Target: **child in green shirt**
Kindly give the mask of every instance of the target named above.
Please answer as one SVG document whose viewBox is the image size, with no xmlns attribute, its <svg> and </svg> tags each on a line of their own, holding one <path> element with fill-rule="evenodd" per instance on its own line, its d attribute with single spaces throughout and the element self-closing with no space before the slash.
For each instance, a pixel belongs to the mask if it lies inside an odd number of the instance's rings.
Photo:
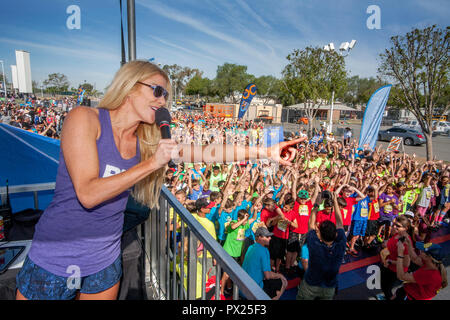
<svg viewBox="0 0 450 320">
<path fill-rule="evenodd" d="M 242 250 L 243 243 L 245 239 L 245 232 L 256 219 L 256 210 L 249 221 L 249 213 L 244 209 L 238 210 L 238 221 L 234 220 L 227 226 L 226 231 L 226 239 L 223 247 L 227 253 L 228 253 L 239 263 L 240 258 Z M 228 274 L 224 271 L 221 281 L 221 293 L 223 296 L 225 287 L 229 278 Z"/>
</svg>

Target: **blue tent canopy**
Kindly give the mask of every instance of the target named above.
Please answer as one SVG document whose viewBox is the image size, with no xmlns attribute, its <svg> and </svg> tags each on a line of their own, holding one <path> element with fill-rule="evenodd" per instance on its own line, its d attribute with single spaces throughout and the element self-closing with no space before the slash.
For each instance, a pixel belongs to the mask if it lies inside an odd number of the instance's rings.
<svg viewBox="0 0 450 320">
<path fill-rule="evenodd" d="M 46 137 L 11 126 L 0 123 L 0 147 L 2 151 L 2 155 L 0 158 L 0 186 L 5 186 L 7 179 L 10 186 L 42 183 L 55 182 L 59 162 L 60 142 L 61 141 Z M 10 196 L 13 212 L 17 212 L 27 208 L 34 208 L 33 194 L 27 193 L 21 194 L 11 194 Z M 39 194 L 39 209 L 45 209 L 51 201 L 53 195 L 53 191 L 41 191 Z"/>
</svg>

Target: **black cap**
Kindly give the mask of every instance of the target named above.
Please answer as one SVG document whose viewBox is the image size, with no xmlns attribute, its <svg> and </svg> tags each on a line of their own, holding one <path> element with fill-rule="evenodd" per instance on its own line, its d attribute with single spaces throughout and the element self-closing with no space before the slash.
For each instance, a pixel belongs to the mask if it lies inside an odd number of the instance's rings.
<svg viewBox="0 0 450 320">
<path fill-rule="evenodd" d="M 196 200 L 195 205 L 197 210 L 200 210 L 202 208 L 208 207 L 210 204 L 207 198 L 205 197 L 201 198 L 200 198 Z"/>
</svg>

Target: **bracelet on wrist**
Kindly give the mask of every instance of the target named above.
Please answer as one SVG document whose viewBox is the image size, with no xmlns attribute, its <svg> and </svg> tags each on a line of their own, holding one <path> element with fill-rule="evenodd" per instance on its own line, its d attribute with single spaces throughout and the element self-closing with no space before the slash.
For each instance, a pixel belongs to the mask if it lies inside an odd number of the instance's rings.
<svg viewBox="0 0 450 320">
<path fill-rule="evenodd" d="M 397 256 L 397 258 L 404 258 L 404 256 Z"/>
</svg>

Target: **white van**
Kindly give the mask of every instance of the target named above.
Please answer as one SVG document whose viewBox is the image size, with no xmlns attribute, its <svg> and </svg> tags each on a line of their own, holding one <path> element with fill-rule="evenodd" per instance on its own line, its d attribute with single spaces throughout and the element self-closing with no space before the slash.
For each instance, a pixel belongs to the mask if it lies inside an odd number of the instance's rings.
<svg viewBox="0 0 450 320">
<path fill-rule="evenodd" d="M 419 122 L 416 120 L 411 120 L 407 121 L 403 124 L 399 126 L 399 127 L 411 129 L 418 131 L 422 131 Z"/>
<path fill-rule="evenodd" d="M 432 124 L 433 130 L 433 134 L 435 135 L 440 134 L 444 135 L 448 135 L 450 131 L 450 122 L 444 121 L 433 121 Z"/>
</svg>

